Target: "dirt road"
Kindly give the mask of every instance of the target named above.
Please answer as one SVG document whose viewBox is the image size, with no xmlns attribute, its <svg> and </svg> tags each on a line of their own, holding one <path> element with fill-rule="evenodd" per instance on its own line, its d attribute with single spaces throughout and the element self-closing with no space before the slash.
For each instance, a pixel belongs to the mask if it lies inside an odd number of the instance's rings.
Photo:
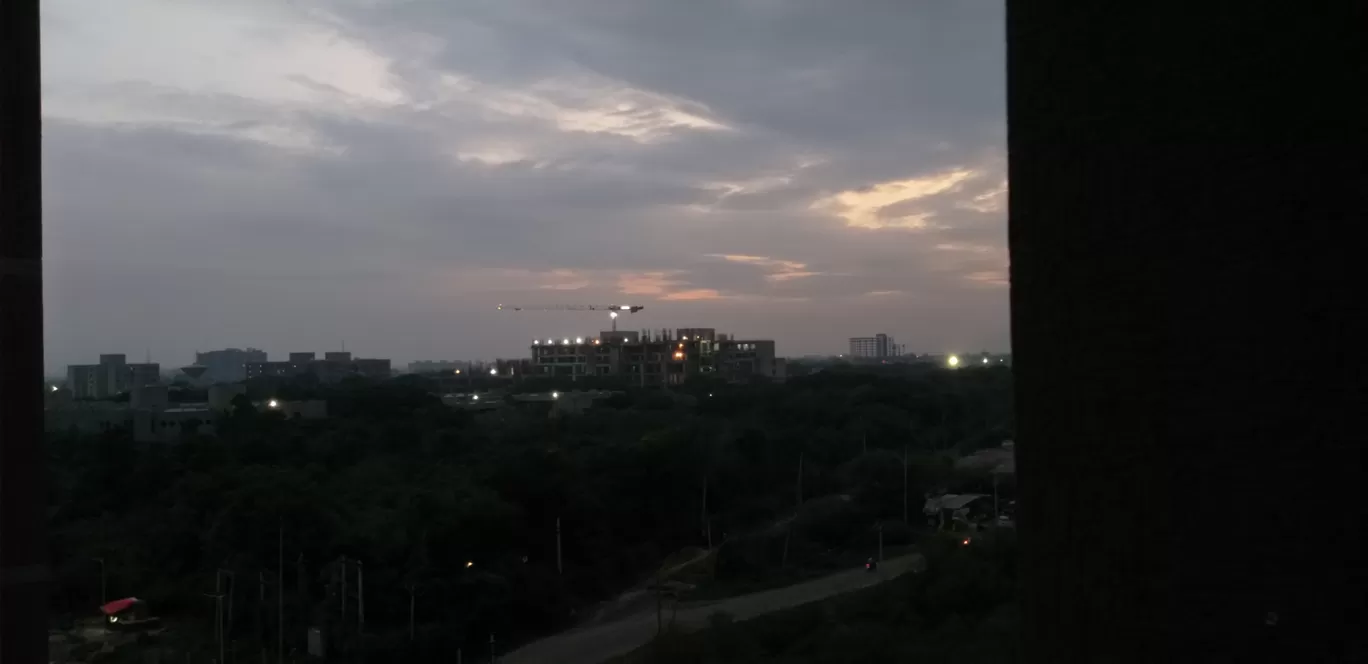
<svg viewBox="0 0 1368 664">
<path fill-rule="evenodd" d="M 913 554 L 885 561 L 874 574 L 859 568 L 791 586 L 725 599 L 693 603 L 681 603 L 676 614 L 676 625 L 689 630 L 706 626 L 709 616 L 718 612 L 728 613 L 739 621 L 876 585 L 910 571 L 920 571 L 924 564 L 920 555 Z M 647 643 L 657 633 L 657 618 L 653 608 L 610 623 L 570 631 L 534 642 L 499 658 L 502 664 L 598 664 L 612 657 L 627 653 Z"/>
</svg>

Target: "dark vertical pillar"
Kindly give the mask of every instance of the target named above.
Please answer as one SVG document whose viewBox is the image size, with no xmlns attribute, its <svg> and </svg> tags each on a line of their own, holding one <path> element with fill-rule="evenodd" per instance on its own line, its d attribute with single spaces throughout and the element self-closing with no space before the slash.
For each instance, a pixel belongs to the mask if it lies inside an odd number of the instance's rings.
<svg viewBox="0 0 1368 664">
<path fill-rule="evenodd" d="M 1363 291 L 1365 200 L 1365 7 L 1363 2 L 1318 3 L 1313 10 L 1282 3 L 1008 0 L 1010 211 L 1013 338 L 1023 559 L 1023 640 L 1029 662 L 1290 661 L 1364 661 L 1362 613 L 1365 598 L 1359 536 L 1363 514 L 1360 497 L 1368 322 Z"/>
<path fill-rule="evenodd" d="M 43 481 L 45 466 L 42 453 L 43 357 L 40 86 L 38 0 L 3 0 L 0 4 L 0 662 L 23 664 L 47 662 L 48 567 L 45 550 L 46 498 Z"/>
</svg>

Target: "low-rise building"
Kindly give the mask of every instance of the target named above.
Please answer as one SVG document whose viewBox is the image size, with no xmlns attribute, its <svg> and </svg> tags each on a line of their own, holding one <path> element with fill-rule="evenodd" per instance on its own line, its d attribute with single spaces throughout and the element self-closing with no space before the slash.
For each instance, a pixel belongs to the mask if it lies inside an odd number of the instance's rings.
<svg viewBox="0 0 1368 664">
<path fill-rule="evenodd" d="M 311 400 L 289 401 L 269 399 L 253 405 L 261 412 L 278 412 L 290 419 L 304 419 L 311 420 L 327 418 L 327 402 L 323 400 Z"/>
<path fill-rule="evenodd" d="M 267 377 L 290 378 L 311 375 L 324 383 L 336 382 L 351 376 L 361 376 L 378 379 L 390 378 L 391 372 L 391 363 L 389 359 L 353 358 L 350 352 L 342 351 L 326 352 L 323 359 L 317 359 L 316 354 L 311 352 L 300 352 L 290 353 L 287 362 L 274 361 L 248 362 L 245 366 L 245 374 L 247 379 Z"/>
<path fill-rule="evenodd" d="M 568 390 L 547 392 L 515 394 L 510 397 L 515 405 L 534 408 L 543 408 L 552 417 L 564 414 L 579 414 L 591 407 L 595 402 L 603 400 L 613 396 L 615 392 L 604 390 Z"/>
<path fill-rule="evenodd" d="M 470 363 L 465 361 L 453 361 L 440 360 L 438 361 L 416 361 L 408 363 L 408 371 L 411 373 L 443 373 L 450 374 L 457 370 L 468 370 L 470 367 Z"/>
</svg>

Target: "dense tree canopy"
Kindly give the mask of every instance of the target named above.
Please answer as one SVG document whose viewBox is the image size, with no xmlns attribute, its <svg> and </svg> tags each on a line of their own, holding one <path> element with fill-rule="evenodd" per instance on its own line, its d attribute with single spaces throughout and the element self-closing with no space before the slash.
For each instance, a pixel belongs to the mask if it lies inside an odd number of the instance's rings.
<svg viewBox="0 0 1368 664">
<path fill-rule="evenodd" d="M 413 647 L 434 655 L 496 635 L 507 645 L 571 625 L 592 605 L 639 581 L 673 551 L 727 534 L 736 551 L 796 511 L 800 454 L 804 503 L 793 560 L 866 538 L 874 521 L 901 521 L 905 447 L 914 519 L 924 492 L 961 481 L 950 469 L 950 457 L 1002 442 L 1011 432 L 1010 376 L 1005 368 L 956 371 L 914 369 L 877 374 L 852 369 L 825 371 L 777 385 L 694 384 L 680 391 L 628 391 L 576 416 L 557 417 L 512 401 L 495 411 L 475 413 L 443 407 L 432 382 L 416 376 L 383 383 L 353 381 L 338 385 L 253 385 L 251 397 L 327 398 L 329 420 L 289 420 L 239 399 L 213 436 L 190 437 L 171 445 L 136 444 L 116 432 L 98 436 L 55 435 L 50 439 L 52 549 L 57 575 L 53 607 L 64 616 L 90 615 L 99 600 L 99 558 L 104 560 L 110 596 L 138 595 L 181 631 L 209 628 L 217 569 L 231 570 L 235 585 L 230 639 L 273 642 L 282 567 L 287 642 L 302 649 L 307 626 L 324 626 L 336 647 L 355 654 Z M 364 568 L 365 636 L 357 636 L 356 560 Z M 417 638 L 408 644 L 409 587 L 413 587 Z M 556 520 L 562 530 L 563 575 L 556 568 Z M 344 621 L 341 570 L 347 569 L 347 613 Z M 759 554 L 757 566 L 777 562 Z"/>
</svg>

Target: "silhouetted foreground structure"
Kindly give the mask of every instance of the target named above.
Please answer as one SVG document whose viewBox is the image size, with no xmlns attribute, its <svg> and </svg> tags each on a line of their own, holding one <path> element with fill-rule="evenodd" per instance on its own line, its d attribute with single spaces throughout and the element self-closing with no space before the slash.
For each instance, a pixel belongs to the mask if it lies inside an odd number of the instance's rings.
<svg viewBox="0 0 1368 664">
<path fill-rule="evenodd" d="M 47 661 L 47 584 L 49 573 L 45 548 L 46 518 L 42 444 L 43 400 L 43 353 L 40 88 L 38 0 L 5 0 L 0 3 L 0 663 L 35 664 Z"/>
<path fill-rule="evenodd" d="M 1103 3 L 1008 0 L 1012 293 L 1024 586 L 1024 646 L 1031 662 L 1365 661 L 1362 606 L 1366 595 L 1359 560 L 1365 361 L 1364 295 L 1358 287 L 1368 256 L 1348 235 L 1365 220 L 1364 144 L 1365 6 L 1361 1 L 1300 11 L 1279 3 Z"/>
</svg>

